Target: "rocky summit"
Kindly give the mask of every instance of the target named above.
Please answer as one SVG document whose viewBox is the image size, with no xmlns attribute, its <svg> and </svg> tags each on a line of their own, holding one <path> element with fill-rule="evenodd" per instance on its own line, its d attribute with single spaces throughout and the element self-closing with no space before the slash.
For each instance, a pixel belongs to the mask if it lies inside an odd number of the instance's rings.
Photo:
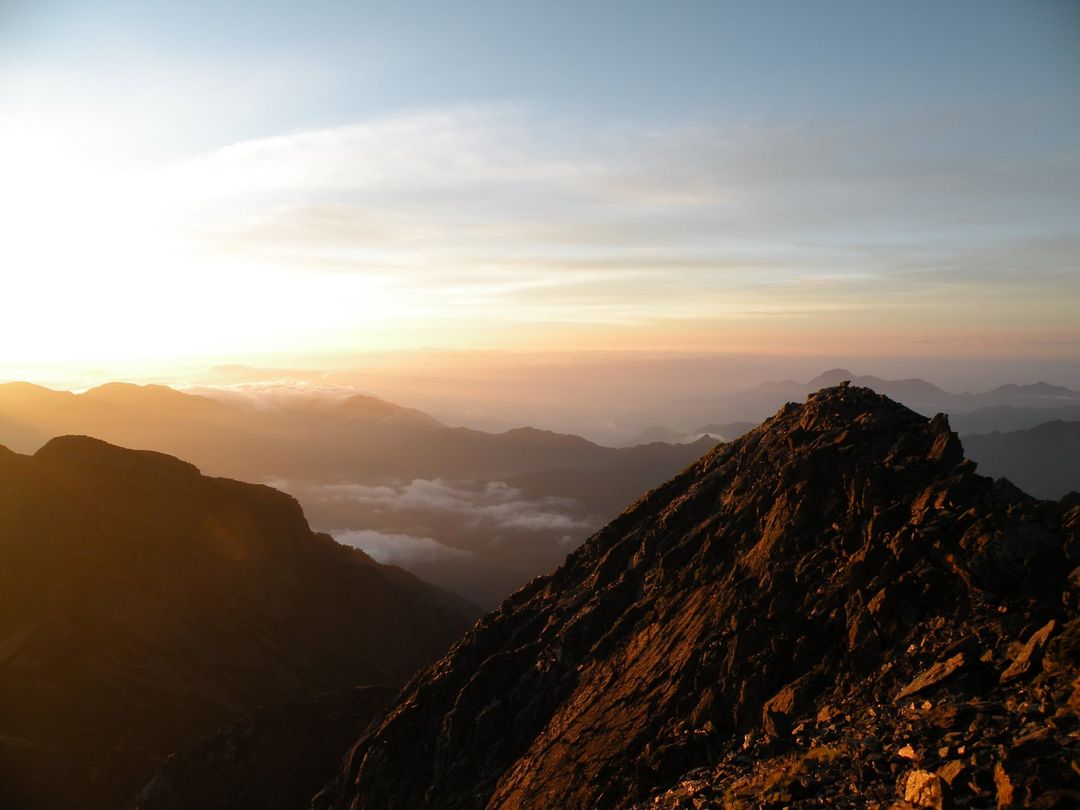
<svg viewBox="0 0 1080 810">
<path fill-rule="evenodd" d="M 474 627 L 443 659 L 415 678 L 351 750 L 338 776 L 313 802 L 317 809 L 411 808 L 1066 807 L 1080 804 L 1078 555 L 1080 495 L 1054 503 L 1032 499 L 1007 482 L 979 476 L 943 415 L 929 420 L 869 390 L 840 384 L 786 407 L 740 440 L 719 447 L 598 532 L 554 573 L 531 582 Z"/>
</svg>

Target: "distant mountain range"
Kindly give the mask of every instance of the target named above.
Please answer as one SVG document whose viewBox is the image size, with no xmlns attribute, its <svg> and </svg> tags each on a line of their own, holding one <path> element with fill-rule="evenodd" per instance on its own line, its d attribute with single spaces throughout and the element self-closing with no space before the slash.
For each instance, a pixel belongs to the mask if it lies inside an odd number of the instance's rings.
<svg viewBox="0 0 1080 810">
<path fill-rule="evenodd" d="M 0 447 L 0 808 L 110 810 L 123 807 L 168 753 L 265 705 L 300 700 L 363 683 L 399 686 L 418 668 L 443 653 L 480 612 L 465 601 L 310 530 L 296 500 L 271 488 L 201 475 L 193 465 L 159 453 L 127 450 L 88 437 L 68 436 L 52 439 L 30 457 Z M 169 402 L 214 411 L 213 405 L 169 398 Z"/>
<path fill-rule="evenodd" d="M 1051 419 L 1080 418 L 1080 391 L 1041 382 L 1028 385 L 1006 384 L 982 393 L 952 393 L 920 378 L 888 380 L 868 375 L 858 375 L 846 369 L 831 369 L 804 383 L 790 380 L 765 383 L 743 392 L 720 398 L 678 403 L 673 409 L 684 423 L 695 424 L 721 419 L 733 421 L 747 421 L 757 424 L 786 402 L 799 401 L 820 388 L 848 381 L 853 385 L 870 388 L 927 416 L 942 412 L 949 414 L 955 428 L 962 432 L 1029 427 Z M 1037 411 L 1048 409 L 1046 417 L 1040 417 Z M 971 422 L 960 419 L 961 414 Z"/>
<path fill-rule="evenodd" d="M 560 562 L 566 553 L 629 502 L 694 461 L 717 442 L 707 435 L 687 444 L 654 443 L 630 448 L 607 448 L 579 437 L 526 427 L 495 434 L 445 425 L 423 412 L 364 395 L 291 401 L 273 406 L 198 396 L 165 387 L 112 383 L 77 394 L 24 383 L 0 384 L 0 443 L 20 452 L 32 452 L 58 434 L 87 434 L 123 446 L 157 450 L 189 460 L 210 474 L 271 483 L 298 497 L 314 527 L 366 548 L 380 560 L 405 566 L 423 578 L 485 604 L 493 604 L 532 577 Z"/>
<path fill-rule="evenodd" d="M 652 442 L 691 442 L 696 441 L 703 437 L 711 437 L 720 442 L 732 441 L 755 427 L 756 423 L 743 421 L 728 423 L 713 423 L 702 425 L 684 433 L 657 425 L 648 428 L 640 433 L 630 444 L 637 445 Z"/>
</svg>

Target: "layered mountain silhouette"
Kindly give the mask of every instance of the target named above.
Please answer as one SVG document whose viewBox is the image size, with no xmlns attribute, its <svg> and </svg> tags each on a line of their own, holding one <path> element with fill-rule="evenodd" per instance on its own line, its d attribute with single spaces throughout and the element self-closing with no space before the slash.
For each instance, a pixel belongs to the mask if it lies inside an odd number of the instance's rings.
<svg viewBox="0 0 1080 810">
<path fill-rule="evenodd" d="M 710 436 L 721 442 L 732 441 L 755 427 L 757 423 L 749 422 L 733 422 L 729 423 L 712 423 L 701 425 L 684 433 L 657 425 L 652 426 L 643 431 L 633 440 L 632 445 L 636 445 L 654 442 L 666 442 L 673 443 L 699 440 L 702 436 Z"/>
<path fill-rule="evenodd" d="M 1051 420 L 1080 419 L 1080 391 L 1041 382 L 1027 385 L 1005 384 L 984 393 L 953 393 L 920 378 L 891 380 L 869 375 L 858 375 L 846 369 L 838 368 L 826 371 L 805 383 L 791 380 L 767 382 L 743 392 L 711 400 L 682 403 L 678 409 L 684 412 L 682 419 L 693 424 L 720 418 L 758 423 L 788 401 L 798 401 L 821 388 L 847 382 L 856 386 L 869 388 L 928 416 L 941 412 L 949 413 L 952 426 L 962 434 L 968 433 L 1023 429 Z"/>
<path fill-rule="evenodd" d="M 210 474 L 269 483 L 299 498 L 313 526 L 382 554 L 381 561 L 403 565 L 424 579 L 491 606 L 524 582 L 558 564 L 565 554 L 642 492 L 675 474 L 717 443 L 708 436 L 687 444 L 654 443 L 628 448 L 607 448 L 575 436 L 524 427 L 497 434 L 446 426 L 428 414 L 369 396 L 302 398 L 273 405 L 211 399 L 163 387 L 113 383 L 78 394 L 24 383 L 0 384 L 0 442 L 19 452 L 32 452 L 56 435 L 85 434 L 124 446 L 152 449 L 189 460 Z"/>
<path fill-rule="evenodd" d="M 164 454 L 124 449 L 79 435 L 52 439 L 31 457 L 0 448 L 0 807 L 120 809 L 151 776 L 163 758 L 193 740 L 257 710 L 363 684 L 398 685 L 445 650 L 471 622 L 476 612 L 467 602 L 310 530 L 297 501 L 268 487 L 202 476 L 196 467 Z M 214 404 L 195 401 L 192 407 L 214 409 Z"/>
<path fill-rule="evenodd" d="M 842 807 L 1075 807 L 1080 798 L 1078 719 L 1080 495 L 1055 503 L 1035 500 L 1008 483 L 978 476 L 944 416 L 928 419 L 865 388 L 838 386 L 791 405 L 740 439 L 709 452 L 698 463 L 644 497 L 586 542 L 559 569 L 517 591 L 399 694 L 381 721 L 358 739 L 335 780 L 312 803 L 321 809 L 409 808 Z"/>
<path fill-rule="evenodd" d="M 24 383 L 0 384 L 0 442 L 18 452 L 32 452 L 53 436 L 76 433 L 94 436 L 116 444 L 154 449 L 179 455 L 212 473 L 248 479 L 266 477 L 307 479 L 328 475 L 495 480 L 549 469 L 606 469 L 635 463 L 638 448 L 607 448 L 576 436 L 523 427 L 497 434 L 447 426 L 423 412 L 362 395 L 345 398 L 304 400 L 288 407 L 245 407 L 160 386 L 112 383 L 77 394 Z M 703 442 L 691 449 L 671 449 L 670 456 L 681 459 L 715 443 Z"/>
<path fill-rule="evenodd" d="M 1026 430 L 967 435 L 963 436 L 963 444 L 969 455 L 979 461 L 981 471 L 988 475 L 1005 477 L 1032 495 L 1045 498 L 1059 498 L 1071 491 L 1080 491 L 1080 421 L 1051 421 Z"/>
</svg>

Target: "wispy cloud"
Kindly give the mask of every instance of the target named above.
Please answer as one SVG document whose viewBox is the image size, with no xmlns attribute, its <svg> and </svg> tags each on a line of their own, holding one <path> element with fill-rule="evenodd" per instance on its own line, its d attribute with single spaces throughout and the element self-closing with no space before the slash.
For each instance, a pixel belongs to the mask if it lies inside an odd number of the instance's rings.
<svg viewBox="0 0 1080 810">
<path fill-rule="evenodd" d="M 832 122 L 687 122 L 656 127 L 568 123 L 525 106 L 462 105 L 424 109 L 247 140 L 139 176 L 111 209 L 95 181 L 68 200 L 61 221 L 51 214 L 2 248 L 29 268 L 91 266 L 82 271 L 23 272 L 22 297 L 47 296 L 60 278 L 70 290 L 62 316 L 89 336 L 81 350 L 90 355 L 138 351 L 156 357 L 227 346 L 233 358 L 268 352 L 419 347 L 648 347 L 738 350 L 831 350 L 852 345 L 902 351 L 923 335 L 988 334 L 1005 321 L 1018 322 L 1014 339 L 1037 340 L 1066 331 L 1080 301 L 1076 241 L 1080 236 L 1080 154 L 1074 149 L 1016 150 L 1016 134 L 1059 122 L 1045 109 L 978 110 L 861 125 Z M 30 314 L 14 316 L 7 330 L 61 357 L 73 351 L 69 341 L 49 342 Z M 170 314 L 134 304 L 181 274 L 186 283 L 169 287 Z M 79 303 L 103 287 L 111 291 L 91 317 Z M 132 346 L 131 331 L 151 336 L 154 342 Z M 972 121 L 986 136 L 972 144 Z M 48 238 L 67 227 L 76 238 Z M 204 327 L 191 334 L 192 311 Z M 10 211 L 28 209 L 13 198 Z"/>
<path fill-rule="evenodd" d="M 420 537 L 399 533 L 387 533 L 366 529 L 364 530 L 348 530 L 335 532 L 335 538 L 343 544 L 359 548 L 380 563 L 410 567 L 419 563 L 438 563 L 446 560 L 467 558 L 473 555 L 470 551 L 449 546 L 429 537 Z"/>
<path fill-rule="evenodd" d="M 1029 288 L 1059 283 L 1042 271 L 1048 260 L 1074 269 L 1076 256 L 1068 245 L 1049 239 L 1028 268 L 1019 246 L 1038 238 L 1074 233 L 1080 210 L 1080 158 L 1066 151 L 1018 159 L 992 131 L 979 149 L 969 149 L 948 119 L 933 118 L 892 128 L 821 125 L 683 125 L 655 129 L 561 130 L 522 108 L 466 106 L 417 111 L 343 126 L 243 142 L 214 152 L 174 170 L 170 182 L 214 218 L 192 224 L 219 251 L 250 256 L 300 272 L 342 274 L 372 278 L 379 292 L 409 300 L 419 308 L 437 303 L 474 311 L 502 303 L 526 319 L 640 322 L 658 317 L 710 317 L 728 313 L 818 311 L 813 292 L 820 291 L 839 312 L 847 299 L 871 306 L 895 306 L 896 279 L 902 278 L 908 296 L 932 295 L 935 285 L 906 273 L 914 266 L 935 272 L 950 261 L 978 271 L 971 251 L 1008 253 Z"/>
<path fill-rule="evenodd" d="M 344 503 L 363 506 L 375 512 L 382 511 L 423 513 L 432 512 L 460 516 L 470 524 L 508 530 L 571 532 L 592 527 L 594 520 L 582 514 L 582 505 L 574 499 L 554 496 L 531 497 L 521 490 L 500 481 L 489 482 L 472 488 L 438 479 L 415 479 L 407 483 L 376 486 L 352 483 L 321 485 L 310 485 L 279 480 L 271 485 L 290 491 L 309 502 Z"/>
</svg>

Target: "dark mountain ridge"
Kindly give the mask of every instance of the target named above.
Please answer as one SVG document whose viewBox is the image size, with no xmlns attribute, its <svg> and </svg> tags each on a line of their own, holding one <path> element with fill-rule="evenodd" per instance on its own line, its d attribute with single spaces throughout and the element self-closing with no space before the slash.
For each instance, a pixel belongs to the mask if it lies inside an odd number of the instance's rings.
<svg viewBox="0 0 1080 810">
<path fill-rule="evenodd" d="M 312 804 L 317 808 L 511 808 L 720 807 L 1014 806 L 1073 807 L 1080 799 L 1077 777 L 1080 633 L 1077 618 L 1080 496 L 1056 504 L 1034 500 L 1007 483 L 978 476 L 944 416 L 928 419 L 867 389 L 837 386 L 790 405 L 741 439 L 713 450 L 680 475 L 651 492 L 576 550 L 558 570 L 525 586 L 477 624 L 443 659 L 411 681 L 378 725 L 357 742 L 337 778 Z"/>
<path fill-rule="evenodd" d="M 467 602 L 310 530 L 296 500 L 269 487 L 205 477 L 193 465 L 156 452 L 126 450 L 80 435 L 53 439 L 30 457 L 0 447 L 0 806 L 18 808 L 119 808 L 148 780 L 160 760 L 189 741 L 259 708 L 365 683 L 397 685 L 442 652 L 468 625 L 476 612 Z"/>
<path fill-rule="evenodd" d="M 1026 430 L 967 435 L 962 438 L 969 455 L 979 460 L 980 467 L 987 475 L 1007 477 L 1025 491 L 1037 497 L 1059 498 L 1071 491 L 1080 491 L 1080 421 L 1050 421 Z"/>
</svg>

